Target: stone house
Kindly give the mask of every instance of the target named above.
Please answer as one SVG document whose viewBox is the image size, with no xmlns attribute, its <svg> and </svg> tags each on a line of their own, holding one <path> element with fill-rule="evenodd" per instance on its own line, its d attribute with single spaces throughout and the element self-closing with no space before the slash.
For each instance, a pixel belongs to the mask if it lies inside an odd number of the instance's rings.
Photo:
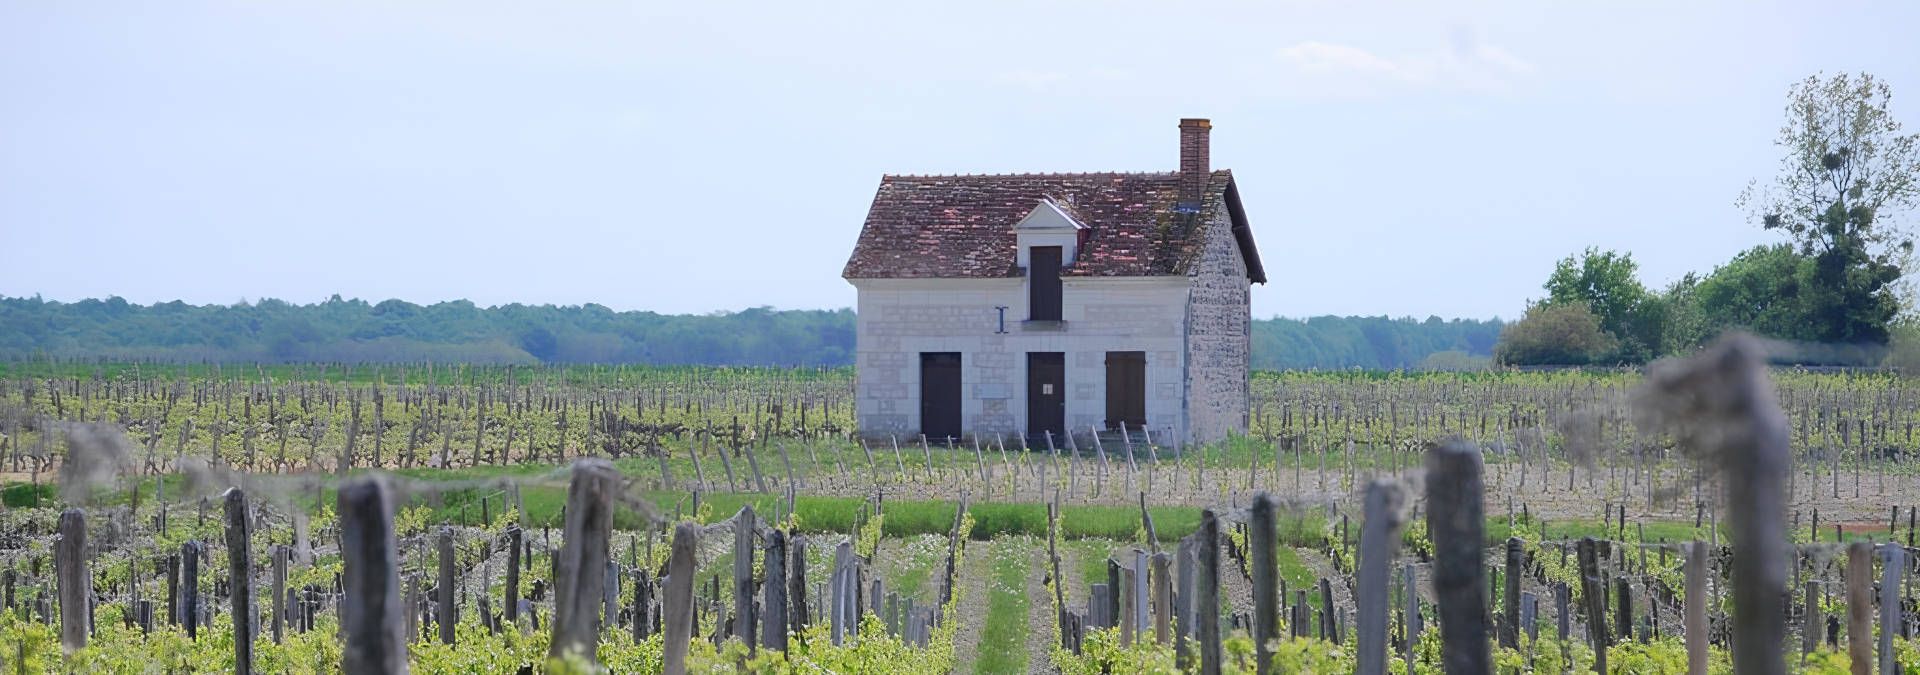
<svg viewBox="0 0 1920 675">
<path fill-rule="evenodd" d="M 857 290 L 856 420 L 863 436 L 933 439 L 1002 436 L 1012 446 L 1021 435 L 1040 448 L 1048 435 L 1064 448 L 1069 430 L 1085 445 L 1090 434 L 1148 433 L 1160 444 L 1205 443 L 1246 431 L 1249 411 L 1250 286 L 1267 281 L 1231 171 L 1209 169 L 1209 120 L 1180 121 L 1178 172 L 917 176 L 884 175 L 843 275 Z"/>
</svg>

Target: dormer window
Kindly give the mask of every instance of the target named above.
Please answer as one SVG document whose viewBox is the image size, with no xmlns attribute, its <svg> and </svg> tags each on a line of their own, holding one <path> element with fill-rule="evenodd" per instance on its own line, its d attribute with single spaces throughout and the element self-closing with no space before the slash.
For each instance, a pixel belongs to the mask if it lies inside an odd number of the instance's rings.
<svg viewBox="0 0 1920 675">
<path fill-rule="evenodd" d="M 1030 248 L 1029 283 L 1029 319 L 1033 321 L 1060 321 L 1062 317 L 1062 284 L 1060 276 L 1063 252 L 1061 246 L 1036 246 Z"/>
<path fill-rule="evenodd" d="M 1062 291 L 1061 271 L 1065 267 L 1073 264 L 1088 228 L 1073 216 L 1071 205 L 1044 197 L 1015 227 L 1018 265 L 1026 270 L 1028 281 L 1028 329 L 1063 330 Z"/>
</svg>

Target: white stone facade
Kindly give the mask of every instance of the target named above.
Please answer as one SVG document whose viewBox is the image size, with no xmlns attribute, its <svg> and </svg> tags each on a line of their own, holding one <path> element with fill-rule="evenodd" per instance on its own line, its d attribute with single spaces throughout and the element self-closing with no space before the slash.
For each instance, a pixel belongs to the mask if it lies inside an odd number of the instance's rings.
<svg viewBox="0 0 1920 675">
<path fill-rule="evenodd" d="M 920 352 L 958 352 L 962 354 L 962 423 L 967 432 L 988 438 L 1001 433 L 1011 445 L 1027 430 L 1027 352 L 1065 353 L 1066 423 L 1078 436 L 1103 425 L 1106 416 L 1105 355 L 1107 351 L 1140 351 L 1146 353 L 1146 401 L 1149 430 L 1160 438 L 1186 439 L 1182 398 L 1187 349 L 1185 332 L 1189 278 L 1185 277 L 1064 278 L 1061 308 L 1065 329 L 1027 330 L 1021 321 L 1028 315 L 1025 279 L 857 279 L 857 416 L 862 435 L 918 439 L 919 430 Z M 1005 333 L 1001 335 L 998 307 L 1006 307 Z"/>
</svg>

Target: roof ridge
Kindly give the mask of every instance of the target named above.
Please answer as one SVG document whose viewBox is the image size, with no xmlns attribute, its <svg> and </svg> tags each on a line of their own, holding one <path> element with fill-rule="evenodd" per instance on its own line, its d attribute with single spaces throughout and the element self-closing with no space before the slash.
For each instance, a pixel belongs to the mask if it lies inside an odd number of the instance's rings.
<svg viewBox="0 0 1920 675">
<path fill-rule="evenodd" d="M 1091 171 L 1089 172 L 1035 172 L 989 173 L 939 174 L 883 174 L 882 180 L 911 179 L 990 178 L 1051 178 L 1074 177 L 1125 177 L 1148 176 L 1170 176 L 1177 175 L 1178 171 Z"/>
</svg>

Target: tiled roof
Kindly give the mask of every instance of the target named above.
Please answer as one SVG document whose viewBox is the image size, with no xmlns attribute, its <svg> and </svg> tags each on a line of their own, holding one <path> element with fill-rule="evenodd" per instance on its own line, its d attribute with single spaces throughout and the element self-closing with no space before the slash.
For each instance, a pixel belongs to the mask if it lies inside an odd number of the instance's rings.
<svg viewBox="0 0 1920 675">
<path fill-rule="evenodd" d="M 1075 262 L 1062 270 L 1063 276 L 1151 276 L 1184 275 L 1203 247 L 1204 237 L 1197 226 L 1212 221 L 1212 210 L 1226 204 L 1252 280 L 1265 281 L 1229 170 L 1212 172 L 1200 213 L 1176 211 L 1180 175 L 1176 172 L 927 176 L 884 176 L 843 276 L 848 278 L 988 278 L 1017 276 L 1015 225 L 1044 199 L 1051 199 L 1076 220 L 1087 226 L 1086 239 Z"/>
</svg>

